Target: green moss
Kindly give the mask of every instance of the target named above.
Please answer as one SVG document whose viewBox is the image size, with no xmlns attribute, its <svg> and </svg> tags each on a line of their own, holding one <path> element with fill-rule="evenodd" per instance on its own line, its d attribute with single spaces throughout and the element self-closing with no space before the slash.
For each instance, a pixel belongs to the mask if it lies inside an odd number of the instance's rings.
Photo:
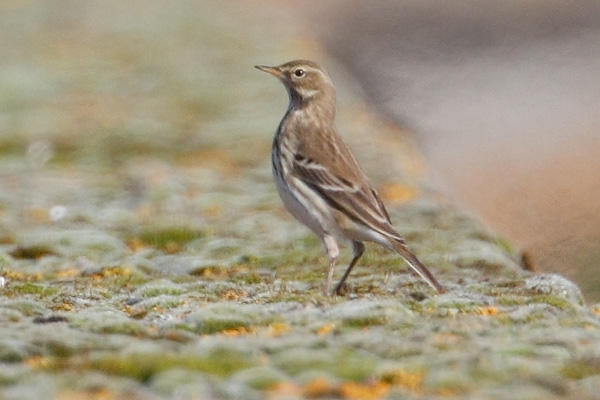
<svg viewBox="0 0 600 400">
<path fill-rule="evenodd" d="M 261 282 L 262 282 L 262 278 L 256 273 L 250 273 L 246 274 L 240 275 L 233 277 L 232 281 L 237 283 L 248 284 L 257 284 Z"/>
<path fill-rule="evenodd" d="M 229 330 L 236 330 L 247 329 L 256 324 L 249 318 L 242 316 L 233 316 L 224 314 L 219 316 L 210 316 L 203 319 L 199 322 L 195 324 L 187 324 L 179 325 L 178 327 L 198 334 L 207 335 L 213 334 Z"/>
<path fill-rule="evenodd" d="M 234 317 L 230 318 L 226 316 L 221 317 L 223 318 L 212 318 L 204 320 L 197 331 L 197 333 L 204 334 L 211 334 L 234 329 L 249 328 L 251 324 L 248 320 L 244 319 L 238 319 Z"/>
<path fill-rule="evenodd" d="M 501 306 L 516 306 L 525 304 L 525 300 L 523 297 L 517 296 L 508 295 L 504 296 L 498 297 L 496 299 L 497 304 Z"/>
<path fill-rule="evenodd" d="M 21 298 L 18 298 L 14 300 L 4 301 L 2 305 L 3 307 L 20 312 L 22 315 L 27 317 L 38 316 L 42 314 L 46 311 L 46 308 L 39 302 Z"/>
<path fill-rule="evenodd" d="M 18 381 L 19 377 L 19 375 L 15 374 L 14 375 L 10 374 L 0 374 L 0 386 L 5 387 L 6 387 Z"/>
<path fill-rule="evenodd" d="M 39 245 L 35 245 L 31 246 L 20 246 L 15 249 L 8 254 L 17 259 L 38 259 L 47 256 L 53 255 L 57 255 L 57 253 L 47 246 Z"/>
<path fill-rule="evenodd" d="M 530 303 L 544 303 L 561 310 L 568 310 L 573 309 L 573 304 L 561 297 L 556 296 L 548 294 L 544 294 L 542 295 L 536 295 L 529 298 L 528 301 Z"/>
<path fill-rule="evenodd" d="M 204 279 L 213 278 L 223 278 L 227 276 L 227 267 L 222 265 L 206 265 L 197 268 L 189 272 L 190 275 L 203 277 Z"/>
<path fill-rule="evenodd" d="M 176 353 L 135 353 L 131 354 L 113 353 L 108 353 L 86 360 L 71 362 L 67 360 L 58 360 L 49 367 L 58 370 L 70 367 L 79 371 L 87 369 L 100 371 L 106 374 L 128 377 L 142 382 L 146 382 L 159 372 L 175 368 L 180 368 L 203 372 L 221 377 L 225 377 L 256 364 L 256 359 L 249 354 L 226 348 L 217 348 L 206 354 Z"/>
<path fill-rule="evenodd" d="M 10 286 L 10 290 L 16 295 L 26 295 L 49 296 L 57 293 L 59 289 L 45 285 L 41 285 L 28 282 L 24 283 L 14 283 Z"/>
<path fill-rule="evenodd" d="M 497 236 L 493 238 L 494 243 L 500 247 L 503 251 L 504 252 L 508 254 L 515 254 L 516 252 L 514 247 L 512 243 L 506 238 L 499 236 Z"/>
<path fill-rule="evenodd" d="M 532 357 L 539 356 L 539 354 L 536 348 L 535 347 L 515 346 L 515 347 L 502 351 L 502 354 L 509 356 L 517 356 L 529 358 Z"/>
<path fill-rule="evenodd" d="M 104 289 L 108 291 L 103 296 L 109 299 L 118 289 L 125 288 L 133 289 L 149 281 L 148 277 L 138 271 L 127 266 L 115 265 L 117 266 L 108 266 L 90 276 L 93 278 L 92 283 L 96 288 L 100 290 Z"/>
<path fill-rule="evenodd" d="M 259 390 L 267 390 L 284 381 L 287 381 L 286 376 L 279 371 L 270 367 L 261 366 L 249 369 L 242 371 L 236 375 L 236 381 L 240 381 L 251 388 Z"/>
<path fill-rule="evenodd" d="M 332 360 L 336 363 L 332 364 L 331 370 L 334 374 L 342 379 L 357 381 L 361 381 L 368 378 L 373 375 L 377 363 L 376 359 L 365 354 L 359 354 L 353 350 L 347 350 L 338 356 L 337 360 Z"/>
<path fill-rule="evenodd" d="M 76 349 L 73 348 L 70 343 L 66 342 L 61 342 L 57 340 L 44 341 L 44 353 L 57 357 L 63 358 L 72 356 L 76 353 Z"/>
<path fill-rule="evenodd" d="M 171 253 L 176 253 L 180 251 L 184 245 L 193 240 L 201 238 L 205 236 L 205 232 L 198 230 L 194 230 L 187 227 L 168 227 L 170 228 L 154 229 L 150 229 L 144 230 L 129 238 L 129 241 L 136 239 L 140 240 L 144 244 Z"/>
<path fill-rule="evenodd" d="M 290 375 L 296 375 L 310 371 L 323 371 L 334 375 L 344 380 L 361 381 L 373 376 L 377 363 L 377 359 L 367 353 L 363 353 L 354 349 L 341 349 L 332 351 L 326 346 L 322 348 L 312 349 L 295 349 L 291 351 L 274 358 L 274 364 Z"/>
<path fill-rule="evenodd" d="M 137 132 L 119 127 L 109 127 L 91 131 L 76 138 L 70 137 L 52 137 L 52 148 L 54 153 L 50 163 L 60 165 L 84 162 L 88 164 L 92 162 L 99 166 L 110 166 L 120 162 L 129 160 L 131 156 L 140 157 L 150 157 L 173 161 L 178 158 L 205 149 L 190 146 L 189 136 L 185 132 L 172 136 L 170 143 L 166 145 L 164 139 L 155 135 L 139 135 Z M 14 146 L 10 149 L 19 149 Z M 89 150 L 93 148 L 93 153 Z"/>
<path fill-rule="evenodd" d="M 327 267 L 327 262 L 325 258 L 320 256 L 315 257 L 314 254 L 304 251 L 297 251 L 293 250 L 282 254 L 275 266 L 277 279 L 286 280 L 295 280 L 310 283 L 314 283 L 323 282 L 325 278 L 325 274 Z"/>
<path fill-rule="evenodd" d="M 596 375 L 600 374 L 600 359 L 592 359 L 588 360 L 578 360 L 568 363 L 561 368 L 561 374 L 567 378 L 572 379 L 582 379 L 587 377 Z"/>
<path fill-rule="evenodd" d="M 0 156 L 22 156 L 26 151 L 28 144 L 26 137 L 12 136 L 3 138 L 0 142 Z"/>
<path fill-rule="evenodd" d="M 211 250 L 210 253 L 211 256 L 217 258 L 227 258 L 239 252 L 239 250 L 240 250 L 238 246 L 230 245 L 225 245 L 218 247 Z"/>
<path fill-rule="evenodd" d="M 250 267 L 243 264 L 235 264 L 228 267 L 227 266 L 211 265 L 199 267 L 189 272 L 190 275 L 195 276 L 199 276 L 206 280 L 225 280 L 236 283 L 247 284 L 254 284 L 262 282 L 262 278 L 259 276 L 254 267 Z"/>
<path fill-rule="evenodd" d="M 500 280 L 500 278 L 497 282 L 493 285 L 497 288 L 513 289 L 520 288 L 524 286 L 523 279 L 522 279 L 518 277 L 516 279 L 512 279 L 508 280 L 504 279 Z M 508 273 L 504 274 L 508 276 Z"/>
<path fill-rule="evenodd" d="M 467 313 L 474 310 L 478 309 L 482 306 L 478 303 L 467 301 L 462 301 L 458 300 L 456 301 L 451 301 L 446 303 L 440 304 L 437 308 L 438 310 L 443 309 L 452 309 L 456 310 L 460 312 Z"/>
<path fill-rule="evenodd" d="M 260 257 L 257 261 L 255 265 L 260 268 L 267 268 L 269 269 L 274 268 L 278 265 L 280 261 L 280 257 L 278 256 L 263 256 L 265 257 Z"/>
<path fill-rule="evenodd" d="M 115 323 L 109 323 L 102 326 L 93 330 L 98 333 L 115 334 L 120 334 L 133 336 L 140 337 L 144 336 L 148 336 L 148 332 L 146 328 L 138 322 L 133 320 L 129 321 L 122 321 Z"/>
<path fill-rule="evenodd" d="M 373 326 L 385 325 L 388 321 L 388 316 L 380 314 L 382 315 L 371 315 L 367 316 L 359 317 L 358 316 L 349 318 L 343 320 L 343 326 L 347 328 L 352 328 L 354 329 L 359 328 L 363 328 Z"/>
<path fill-rule="evenodd" d="M 0 363 L 14 363 L 22 361 L 28 356 L 26 349 L 20 348 L 9 343 L 5 344 L 0 342 Z"/>
<path fill-rule="evenodd" d="M 320 247 L 321 243 L 318 237 L 315 235 L 309 234 L 311 235 L 306 235 L 299 239 L 297 242 L 300 246 L 298 247 L 311 248 Z"/>
<path fill-rule="evenodd" d="M 174 296 L 179 295 L 185 292 L 185 290 L 181 288 L 171 287 L 161 286 L 163 287 L 154 287 L 146 288 L 140 292 L 140 295 L 147 297 L 154 297 L 162 295 L 172 295 Z"/>
<path fill-rule="evenodd" d="M 240 255 L 239 262 L 240 264 L 253 265 L 253 266 L 258 264 L 260 260 L 260 258 L 254 255 L 242 255 L 241 257 Z"/>
</svg>

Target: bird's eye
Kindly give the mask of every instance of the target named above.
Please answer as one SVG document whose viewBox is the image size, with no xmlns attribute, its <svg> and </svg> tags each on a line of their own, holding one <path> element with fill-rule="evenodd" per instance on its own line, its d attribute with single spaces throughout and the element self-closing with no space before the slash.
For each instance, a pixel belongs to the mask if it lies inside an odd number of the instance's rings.
<svg viewBox="0 0 600 400">
<path fill-rule="evenodd" d="M 303 69 L 299 68 L 294 71 L 294 75 L 299 78 L 304 76 L 305 75 L 305 71 Z"/>
</svg>

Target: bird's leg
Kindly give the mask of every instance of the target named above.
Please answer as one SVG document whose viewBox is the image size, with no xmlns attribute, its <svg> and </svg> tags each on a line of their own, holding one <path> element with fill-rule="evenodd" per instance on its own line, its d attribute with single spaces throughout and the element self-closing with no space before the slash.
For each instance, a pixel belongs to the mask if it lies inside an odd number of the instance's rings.
<svg viewBox="0 0 600 400">
<path fill-rule="evenodd" d="M 336 287 L 334 293 L 337 295 L 341 295 L 341 291 L 345 281 L 354 266 L 358 260 L 362 255 L 364 253 L 365 247 L 363 243 L 359 241 L 352 241 L 353 251 L 353 256 L 354 256 L 344 274 L 339 282 Z"/>
<path fill-rule="evenodd" d="M 336 261 L 339 255 L 339 249 L 337 244 L 335 240 L 332 236 L 327 235 L 323 237 L 323 241 L 329 260 L 329 265 L 328 270 L 325 287 L 323 289 L 325 295 L 330 297 L 331 293 L 330 290 Z"/>
<path fill-rule="evenodd" d="M 330 258 L 329 263 L 328 271 L 325 285 L 323 288 L 323 294 L 328 297 L 332 295 L 331 294 L 330 290 L 336 261 L 336 258 Z"/>
</svg>

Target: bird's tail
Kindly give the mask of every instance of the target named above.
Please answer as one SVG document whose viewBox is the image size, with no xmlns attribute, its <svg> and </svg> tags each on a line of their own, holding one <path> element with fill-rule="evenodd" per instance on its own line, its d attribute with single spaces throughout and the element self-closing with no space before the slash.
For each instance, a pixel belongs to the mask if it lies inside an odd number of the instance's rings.
<svg viewBox="0 0 600 400">
<path fill-rule="evenodd" d="M 433 275 L 425 265 L 407 248 L 403 242 L 395 240 L 390 240 L 390 243 L 394 251 L 396 251 L 409 265 L 416 273 L 420 276 L 433 288 L 439 293 L 443 293 L 445 292 L 444 288 L 440 285 Z"/>
</svg>

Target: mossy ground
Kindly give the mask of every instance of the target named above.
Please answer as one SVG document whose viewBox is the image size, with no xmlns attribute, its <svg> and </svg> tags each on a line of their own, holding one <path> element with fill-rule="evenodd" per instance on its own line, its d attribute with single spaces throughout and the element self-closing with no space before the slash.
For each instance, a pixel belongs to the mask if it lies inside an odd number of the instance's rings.
<svg viewBox="0 0 600 400">
<path fill-rule="evenodd" d="M 252 69 L 253 64 L 280 62 L 293 57 L 321 57 L 305 36 L 300 41 L 284 13 L 265 3 L 263 9 L 243 3 L 202 2 L 171 5 L 156 2 L 119 4 L 104 1 L 92 3 L 7 2 L 0 6 L 0 44 L 6 53 L 0 62 L 0 102 L 6 112 L 0 116 L 0 276 L 0 367 L 1 398 L 180 398 L 336 398 L 359 399 L 400 398 L 508 398 L 520 387 L 536 399 L 591 393 L 598 374 L 600 316 L 596 307 L 586 308 L 576 287 L 556 276 L 535 277 L 519 269 L 519 257 L 507 242 L 486 231 L 475 220 L 447 208 L 418 184 L 424 167 L 402 131 L 376 118 L 331 71 L 340 93 L 340 127 L 387 202 L 394 223 L 449 291 L 437 297 L 397 256 L 372 244 L 349 278 L 346 297 L 327 297 L 321 292 L 327 263 L 320 241 L 291 219 L 279 201 L 269 171 L 270 138 L 285 108 L 286 96 L 280 84 Z M 345 247 L 335 276 L 339 276 L 351 258 Z M 271 25 L 282 34 L 278 40 L 265 25 Z"/>
</svg>

